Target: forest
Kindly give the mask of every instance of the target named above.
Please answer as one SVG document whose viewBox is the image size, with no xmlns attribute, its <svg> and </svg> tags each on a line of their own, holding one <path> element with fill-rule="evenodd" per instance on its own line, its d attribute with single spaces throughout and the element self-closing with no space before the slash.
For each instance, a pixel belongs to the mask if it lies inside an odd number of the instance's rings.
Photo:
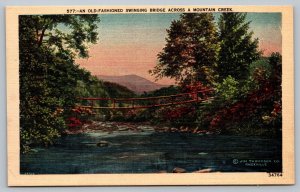
<svg viewBox="0 0 300 192">
<path fill-rule="evenodd" d="M 80 102 L 77 97 L 145 97 L 169 95 L 180 93 L 191 92 L 211 88 L 214 99 L 208 102 L 147 109 L 120 111 L 103 110 L 98 112 L 106 117 L 105 121 L 149 122 L 153 124 L 169 125 L 175 127 L 182 127 L 192 130 L 198 129 L 215 134 L 238 135 L 248 135 L 272 138 L 281 138 L 282 118 L 281 110 L 282 106 L 281 78 L 282 62 L 281 54 L 276 52 L 266 57 L 259 48 L 259 39 L 255 39 L 245 13 L 223 13 L 216 19 L 212 13 L 186 13 L 180 15 L 179 19 L 173 21 L 168 29 L 165 45 L 161 52 L 157 55 L 158 63 L 149 73 L 158 79 L 163 78 L 170 78 L 176 81 L 175 85 L 139 95 L 123 86 L 113 83 L 102 81 L 75 63 L 75 58 L 88 58 L 89 46 L 98 42 L 98 25 L 101 21 L 101 15 L 23 15 L 19 17 L 19 44 L 20 116 L 20 129 L 21 151 L 26 154 L 32 146 L 49 146 L 55 143 L 57 139 L 65 135 L 67 130 L 78 129 L 84 124 L 92 120 L 98 120 L 93 115 L 94 111 L 75 108 Z M 104 100 L 101 105 L 109 105 Z"/>
</svg>

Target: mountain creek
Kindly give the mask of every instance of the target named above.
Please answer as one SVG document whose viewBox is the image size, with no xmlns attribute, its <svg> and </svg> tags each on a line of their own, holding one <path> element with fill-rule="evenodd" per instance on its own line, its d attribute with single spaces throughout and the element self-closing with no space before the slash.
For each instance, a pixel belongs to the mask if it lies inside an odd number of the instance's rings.
<svg viewBox="0 0 300 192">
<path fill-rule="evenodd" d="M 33 148 L 30 153 L 21 154 L 21 174 L 71 174 L 106 173 L 179 173 L 192 172 L 197 173 L 220 172 L 277 172 L 281 171 L 281 141 L 255 137 L 224 135 L 213 134 L 196 129 L 189 131 L 185 127 L 177 128 L 162 126 L 154 126 L 148 123 L 106 122 L 95 121 L 91 123 L 83 125 L 82 129 L 78 130 L 68 131 L 66 135 L 60 138 L 58 142 L 54 145 L 46 148 Z"/>
</svg>

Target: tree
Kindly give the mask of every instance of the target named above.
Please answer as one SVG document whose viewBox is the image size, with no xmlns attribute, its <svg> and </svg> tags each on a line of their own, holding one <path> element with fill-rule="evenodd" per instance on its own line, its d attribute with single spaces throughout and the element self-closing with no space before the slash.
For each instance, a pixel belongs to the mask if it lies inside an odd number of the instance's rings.
<svg viewBox="0 0 300 192">
<path fill-rule="evenodd" d="M 167 30 L 168 35 L 166 39 L 166 44 L 162 51 L 158 55 L 158 63 L 150 73 L 158 79 L 164 77 L 174 78 L 177 82 L 183 86 L 195 83 L 200 81 L 207 85 L 212 85 L 216 77 L 214 71 L 217 66 L 217 63 L 219 47 L 217 35 L 217 30 L 214 21 L 214 16 L 210 13 L 203 13 L 199 14 L 193 13 L 181 14 L 180 20 L 176 20 L 171 23 L 170 29 Z"/>
<path fill-rule="evenodd" d="M 209 114 L 210 119 L 212 117 L 209 128 L 213 129 L 218 129 L 224 131 L 231 128 L 235 126 L 245 132 L 250 130 L 246 129 L 253 129 L 256 127 L 260 127 L 265 130 L 265 134 L 268 134 L 274 136 L 281 136 L 282 120 L 282 92 L 281 88 L 282 82 L 282 56 L 278 53 L 272 53 L 268 60 L 271 70 L 270 75 L 265 75 L 266 71 L 264 71 L 259 68 L 254 72 L 254 79 L 258 87 L 247 94 L 245 98 L 241 98 L 241 99 L 229 105 L 223 106 L 217 110 L 212 111 L 213 114 Z M 255 128 L 258 134 L 262 134 Z"/>
<path fill-rule="evenodd" d="M 20 78 L 20 119 L 21 147 L 22 151 L 26 151 L 29 145 L 43 144 L 46 145 L 52 144 L 55 138 L 59 137 L 65 127 L 65 123 L 63 109 L 73 104 L 75 100 L 75 89 L 78 79 L 85 80 L 89 79 L 90 74 L 83 71 L 79 66 L 74 64 L 74 60 L 77 55 L 80 57 L 88 57 L 88 44 L 97 42 L 97 23 L 99 19 L 97 15 L 25 15 L 19 17 L 19 54 L 20 66 L 19 70 Z"/>
<path fill-rule="evenodd" d="M 87 43 L 96 43 L 97 39 L 97 24 L 100 20 L 98 15 L 32 15 L 28 16 L 20 16 L 20 23 L 27 24 L 20 26 L 20 30 L 25 32 L 20 35 L 27 35 L 27 39 L 26 44 L 22 45 L 27 46 L 30 40 L 32 46 L 39 48 L 43 46 L 60 55 L 73 58 L 77 55 L 80 57 L 88 57 L 87 47 Z"/>
<path fill-rule="evenodd" d="M 244 79 L 248 78 L 248 74 L 249 66 L 251 63 L 259 58 L 261 54 L 258 50 L 258 39 L 253 39 L 253 31 L 249 32 L 249 28 L 250 22 L 246 22 L 246 13 L 222 13 L 219 19 L 218 25 L 219 27 L 219 34 L 220 48 L 221 46 L 219 57 L 218 73 L 221 80 L 225 78 L 230 75 L 237 80 Z"/>
</svg>

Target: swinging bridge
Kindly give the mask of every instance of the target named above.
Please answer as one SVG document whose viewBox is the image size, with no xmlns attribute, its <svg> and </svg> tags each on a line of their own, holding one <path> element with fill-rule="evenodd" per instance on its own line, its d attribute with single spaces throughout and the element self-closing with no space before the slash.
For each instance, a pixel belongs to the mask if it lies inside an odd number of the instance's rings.
<svg viewBox="0 0 300 192">
<path fill-rule="evenodd" d="M 149 108 L 167 106 L 176 105 L 180 105 L 190 103 L 205 102 L 214 99 L 208 95 L 214 90 L 212 89 L 204 89 L 204 90 L 193 92 L 164 96 L 149 97 L 129 98 L 88 98 L 82 97 L 77 99 L 84 103 L 78 106 L 79 108 L 102 109 L 136 109 Z"/>
</svg>

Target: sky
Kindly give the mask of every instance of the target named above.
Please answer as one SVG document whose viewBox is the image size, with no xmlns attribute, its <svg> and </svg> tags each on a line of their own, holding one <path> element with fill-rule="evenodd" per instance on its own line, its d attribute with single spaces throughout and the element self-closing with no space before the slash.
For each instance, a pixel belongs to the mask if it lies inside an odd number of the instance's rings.
<svg viewBox="0 0 300 192">
<path fill-rule="evenodd" d="M 171 21 L 179 19 L 179 14 L 165 13 L 167 14 L 101 14 L 98 32 L 99 34 L 99 40 L 97 44 L 90 46 L 89 53 L 90 57 L 87 59 L 77 59 L 76 62 L 82 67 L 90 71 L 94 75 L 102 75 L 117 76 L 134 74 L 145 78 L 151 81 L 156 79 L 147 72 L 154 68 L 157 63 L 157 54 L 161 52 L 166 43 L 165 39 L 167 35 L 166 29 L 170 28 Z M 259 49 L 263 51 L 264 55 L 267 56 L 274 52 L 281 52 L 281 13 L 247 13 L 247 20 L 251 21 L 250 28 L 254 33 L 254 37 L 259 38 Z M 167 85 L 175 83 L 173 79 L 164 78 L 156 82 Z M 216 19 L 219 17 L 219 14 L 214 14 Z"/>
</svg>

